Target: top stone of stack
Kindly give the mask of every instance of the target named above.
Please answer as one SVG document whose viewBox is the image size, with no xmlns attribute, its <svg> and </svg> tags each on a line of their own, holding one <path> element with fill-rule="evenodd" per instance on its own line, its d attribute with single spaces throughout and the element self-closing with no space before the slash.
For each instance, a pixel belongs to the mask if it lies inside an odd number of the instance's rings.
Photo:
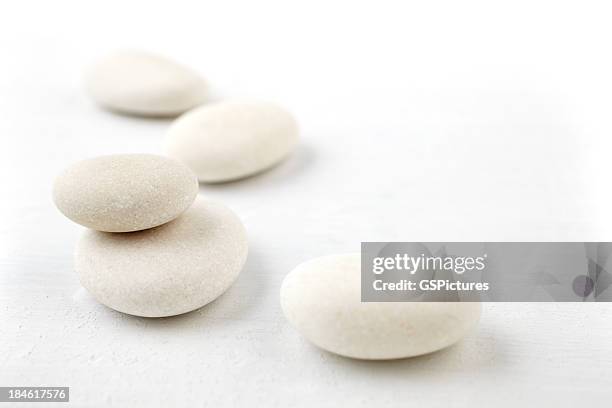
<svg viewBox="0 0 612 408">
<path fill-rule="evenodd" d="M 116 155 L 102 156 L 78 162 L 69 167 L 56 178 L 53 191 L 53 198 L 56 205 L 63 214 L 74 222 L 95 230 L 109 232 L 131 232 L 155 227 L 173 220 L 189 208 L 196 198 L 199 188 L 197 178 L 189 168 L 176 160 L 162 156 L 147 154 L 122 154 Z"/>
</svg>

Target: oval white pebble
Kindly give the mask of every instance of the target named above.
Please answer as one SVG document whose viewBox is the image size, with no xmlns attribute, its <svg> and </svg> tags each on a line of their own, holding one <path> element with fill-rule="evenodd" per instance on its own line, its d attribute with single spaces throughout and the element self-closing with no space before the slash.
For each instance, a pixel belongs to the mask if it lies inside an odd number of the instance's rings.
<svg viewBox="0 0 612 408">
<path fill-rule="evenodd" d="M 282 310 L 291 324 L 310 341 L 322 349 L 344 356 L 361 359 L 397 359 L 425 354 L 447 347 L 460 340 L 479 321 L 481 310 L 480 302 L 392 302 L 361 303 L 360 298 L 360 253 L 321 257 L 301 264 L 288 274 L 284 280 L 280 291 Z"/>
<path fill-rule="evenodd" d="M 247 256 L 248 244 L 245 230 L 240 220 L 233 212 L 223 205 L 198 198 L 185 213 L 175 220 L 164 225 L 148 230 L 129 233 L 107 233 L 90 230 L 84 232 L 76 246 L 75 267 L 82 285 L 101 303 L 120 312 L 145 317 L 159 317 L 177 315 L 194 310 L 214 300 L 227 290 L 240 273 Z"/>
<path fill-rule="evenodd" d="M 204 102 L 207 94 L 207 84 L 199 75 L 187 68 L 161 56 L 135 51 L 121 51 L 108 56 L 94 65 L 88 75 L 86 84 L 88 92 L 97 103 L 111 110 L 129 114 L 155 117 L 176 116 Z"/>
<path fill-rule="evenodd" d="M 54 201 L 59 210 L 68 218 L 84 226 L 101 231 L 114 232 L 125 232 L 141 230 L 154 227 L 175 219 L 193 203 L 199 189 L 197 178 L 189 168 L 177 161 L 167 157 L 148 154 L 120 154 L 92 158 L 75 163 L 58 176 L 54 184 L 53 195 Z"/>
<path fill-rule="evenodd" d="M 201 182 L 222 182 L 243 178 L 262 171 L 278 163 L 289 154 L 296 144 L 298 133 L 297 123 L 288 112 L 273 104 L 260 102 L 222 102 L 201 107 L 187 113 L 175 121 L 169 130 L 165 142 L 165 151 L 167 155 L 182 161 L 194 171 Z"/>
</svg>

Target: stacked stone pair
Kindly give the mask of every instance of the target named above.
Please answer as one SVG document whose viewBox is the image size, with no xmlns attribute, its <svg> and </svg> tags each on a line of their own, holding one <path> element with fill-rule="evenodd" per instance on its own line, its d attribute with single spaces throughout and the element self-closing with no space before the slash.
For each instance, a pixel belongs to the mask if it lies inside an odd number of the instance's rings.
<svg viewBox="0 0 612 408">
<path fill-rule="evenodd" d="M 197 198 L 200 183 L 218 183 L 247 177 L 275 165 L 288 155 L 296 144 L 298 132 L 295 119 L 281 107 L 265 102 L 231 102 L 207 103 L 208 84 L 196 71 L 161 56 L 137 51 L 119 51 L 97 62 L 88 73 L 86 84 L 88 93 L 101 106 L 114 112 L 143 117 L 180 117 L 171 125 L 164 143 L 164 156 L 137 154 L 104 156 L 79 162 L 69 168 L 57 178 L 54 189 L 54 200 L 61 212 L 73 221 L 88 228 L 77 243 L 75 266 L 83 286 L 100 302 L 116 310 L 133 315 L 152 317 L 171 316 L 197 309 L 221 295 L 237 277 L 246 259 L 248 247 L 245 231 L 238 217 L 222 205 Z"/>
<path fill-rule="evenodd" d="M 237 216 L 225 206 L 198 197 L 198 180 L 192 170 L 180 162 L 167 157 L 147 154 L 125 154 L 103 156 L 79 162 L 67 168 L 56 180 L 53 192 L 54 203 L 66 217 L 87 228 L 79 239 L 75 254 L 75 267 L 82 285 L 101 303 L 118 311 L 138 316 L 153 317 L 171 316 L 192 311 L 210 302 L 222 294 L 237 278 L 246 260 L 248 245 L 245 229 Z"/>
</svg>

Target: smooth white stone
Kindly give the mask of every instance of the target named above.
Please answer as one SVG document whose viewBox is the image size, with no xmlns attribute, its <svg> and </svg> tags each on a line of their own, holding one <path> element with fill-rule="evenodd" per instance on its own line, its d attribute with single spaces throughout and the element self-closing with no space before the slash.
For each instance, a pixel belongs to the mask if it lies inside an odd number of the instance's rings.
<svg viewBox="0 0 612 408">
<path fill-rule="evenodd" d="M 94 65 L 88 75 L 86 85 L 88 92 L 97 103 L 108 109 L 128 114 L 157 117 L 176 116 L 205 102 L 207 94 L 207 84 L 198 74 L 187 68 L 161 56 L 135 51 L 123 51 L 111 54 Z"/>
<path fill-rule="evenodd" d="M 84 226 L 101 231 L 116 232 L 125 232 L 141 230 L 161 225 L 176 218 L 192 204 L 199 190 L 197 178 L 186 165 L 167 157 L 148 154 L 122 154 L 96 157 L 75 163 L 58 176 L 54 184 L 53 195 L 54 201 L 59 210 L 68 218 Z"/>
<path fill-rule="evenodd" d="M 407 302 L 387 303 L 361 303 L 360 298 L 360 253 L 321 257 L 301 264 L 288 274 L 283 282 L 280 293 L 282 310 L 289 321 L 304 337 L 322 349 L 344 356 L 361 359 L 397 359 L 425 354 L 447 347 L 458 341 L 471 329 L 477 325 L 481 312 L 481 303 L 458 302 L 438 303 Z"/>
<path fill-rule="evenodd" d="M 152 229 L 129 233 L 109 233 L 87 230 L 82 235 L 77 245 L 75 260 L 75 267 L 82 285 L 101 303 L 120 312 L 145 317 L 159 317 L 177 315 L 197 309 L 214 300 L 227 290 L 239 275 L 247 257 L 248 245 L 245 229 L 237 216 L 225 206 L 198 198 L 192 206 L 176 220 Z"/>
<path fill-rule="evenodd" d="M 243 178 L 262 171 L 278 163 L 289 154 L 296 144 L 298 136 L 298 126 L 291 114 L 274 104 L 259 102 L 223 102 L 200 107 L 187 113 L 175 121 L 169 130 L 165 142 L 165 151 L 168 156 L 181 160 L 191 168 L 202 182 L 223 182 Z"/>
</svg>

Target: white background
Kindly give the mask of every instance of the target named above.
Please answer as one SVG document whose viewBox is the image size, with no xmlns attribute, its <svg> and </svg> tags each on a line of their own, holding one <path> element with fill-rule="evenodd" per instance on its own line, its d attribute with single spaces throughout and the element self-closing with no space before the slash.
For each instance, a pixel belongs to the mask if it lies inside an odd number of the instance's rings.
<svg viewBox="0 0 612 408">
<path fill-rule="evenodd" d="M 310 346 L 282 317 L 277 295 L 283 277 L 296 265 L 315 256 L 359 250 L 359 241 L 513 241 L 612 240 L 611 137 L 612 88 L 611 13 L 602 1 L 424 1 L 420 2 L 258 1 L 107 1 L 102 2 L 26 1 L 4 3 L 0 16 L 0 189 L 0 386 L 71 386 L 71 406 L 281 406 L 416 406 L 420 407 L 537 406 L 609 406 L 612 395 L 612 308 L 610 304 L 485 304 L 480 328 L 455 347 L 428 356 L 393 362 L 360 362 L 337 357 Z M 49 198 L 53 179 L 61 169 L 79 159 L 107 153 L 157 152 L 170 121 L 117 116 L 96 108 L 83 92 L 82 73 L 95 59 L 116 48 L 140 48 L 165 54 L 197 69 L 211 81 L 214 100 L 245 97 L 277 101 L 297 116 L 302 130 L 300 147 L 288 161 L 261 176 L 230 184 L 201 187 L 201 195 L 225 202 L 239 214 L 249 231 L 250 257 L 238 281 L 224 296 L 201 310 L 176 318 L 148 319 L 126 316 L 96 304 L 79 285 L 72 266 L 73 249 L 81 228 L 60 215 Z"/>
</svg>

